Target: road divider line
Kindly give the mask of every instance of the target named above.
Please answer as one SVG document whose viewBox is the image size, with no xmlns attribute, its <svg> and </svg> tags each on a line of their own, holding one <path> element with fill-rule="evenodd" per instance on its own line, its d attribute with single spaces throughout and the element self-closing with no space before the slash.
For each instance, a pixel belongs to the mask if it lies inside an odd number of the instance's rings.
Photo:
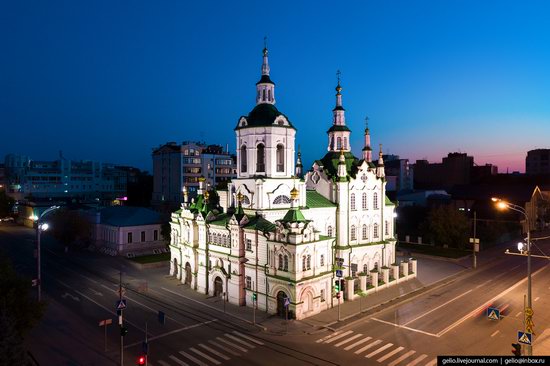
<svg viewBox="0 0 550 366">
<path fill-rule="evenodd" d="M 452 302 L 464 296 L 473 291 L 472 288 L 464 293 L 440 305 L 421 315 L 411 320 L 404 324 L 405 326 L 416 320 L 421 318 L 427 315 Z"/>
<path fill-rule="evenodd" d="M 491 334 L 491 337 L 493 337 L 500 332 L 500 330 L 496 330 L 495 332 Z"/>
<path fill-rule="evenodd" d="M 527 277 L 526 277 L 504 291 L 494 297 L 464 316 L 460 319 L 450 325 L 438 333 L 437 336 L 439 337 L 451 330 L 469 318 L 473 315 L 476 314 L 486 308 L 490 305 L 496 300 L 510 292 L 527 281 Z M 536 275 L 545 269 L 546 269 L 546 266 L 542 267 L 532 274 L 532 277 Z"/>
<path fill-rule="evenodd" d="M 214 319 L 212 320 L 207 321 L 200 323 L 199 323 L 170 331 L 156 336 L 150 337 L 148 337 L 148 342 L 168 336 L 183 331 L 205 325 L 214 322 L 218 321 L 218 319 Z M 130 344 L 124 346 L 125 349 L 128 348 L 141 344 L 142 344 L 142 340 L 134 343 Z"/>
<path fill-rule="evenodd" d="M 406 329 L 411 331 L 416 332 L 434 337 L 439 337 L 439 335 L 437 334 L 430 333 L 422 330 L 413 328 L 403 325 L 397 324 L 383 320 L 376 318 L 370 318 L 373 320 L 390 325 L 400 328 Z"/>
</svg>

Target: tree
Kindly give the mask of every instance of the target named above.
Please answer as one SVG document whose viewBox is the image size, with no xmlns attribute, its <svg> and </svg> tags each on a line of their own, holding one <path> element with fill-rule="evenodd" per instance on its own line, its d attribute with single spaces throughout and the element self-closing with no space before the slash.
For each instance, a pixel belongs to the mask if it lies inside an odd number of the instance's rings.
<svg viewBox="0 0 550 366">
<path fill-rule="evenodd" d="M 466 246 L 470 232 L 470 226 L 469 221 L 465 214 L 449 205 L 445 205 L 432 208 L 429 213 L 427 218 L 423 225 L 424 235 L 434 242 L 439 246 L 447 245 L 454 248 L 464 249 Z"/>
<path fill-rule="evenodd" d="M 12 212 L 13 206 L 15 202 L 10 196 L 8 196 L 4 190 L 0 190 L 0 218 L 2 218 L 8 216 L 13 213 Z"/>
<path fill-rule="evenodd" d="M 66 247 L 71 246 L 84 246 L 90 243 L 92 230 L 91 224 L 86 217 L 83 216 L 80 212 L 66 209 L 58 209 L 51 213 L 50 219 L 51 223 L 51 231 L 53 236 Z"/>
</svg>

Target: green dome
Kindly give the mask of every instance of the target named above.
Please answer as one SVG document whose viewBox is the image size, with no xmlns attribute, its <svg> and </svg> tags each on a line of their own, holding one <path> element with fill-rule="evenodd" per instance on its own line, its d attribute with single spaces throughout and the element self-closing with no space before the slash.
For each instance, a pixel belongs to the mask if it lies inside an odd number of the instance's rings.
<svg viewBox="0 0 550 366">
<path fill-rule="evenodd" d="M 279 116 L 284 116 L 274 105 L 267 103 L 261 103 L 256 106 L 249 114 L 246 118 L 247 122 L 246 126 L 237 125 L 236 129 L 252 127 L 264 127 L 273 126 L 275 119 Z M 289 126 L 280 126 L 283 127 L 287 127 L 295 129 L 291 122 L 287 119 Z"/>
</svg>

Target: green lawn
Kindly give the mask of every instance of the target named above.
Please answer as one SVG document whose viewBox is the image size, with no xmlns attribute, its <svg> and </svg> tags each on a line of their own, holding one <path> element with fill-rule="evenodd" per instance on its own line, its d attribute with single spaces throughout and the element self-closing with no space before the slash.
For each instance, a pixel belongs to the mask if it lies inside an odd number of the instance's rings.
<svg viewBox="0 0 550 366">
<path fill-rule="evenodd" d="M 399 243 L 397 246 L 398 250 L 405 251 L 411 251 L 412 253 L 416 253 L 437 256 L 449 258 L 460 258 L 471 254 L 471 251 L 463 250 L 452 248 L 448 248 L 436 247 L 427 245 L 423 245 L 405 244 Z"/>
<path fill-rule="evenodd" d="M 131 260 L 141 264 L 153 263 L 158 262 L 165 261 L 169 261 L 170 259 L 170 253 L 164 253 L 160 254 L 156 254 L 137 257 L 131 259 Z"/>
</svg>

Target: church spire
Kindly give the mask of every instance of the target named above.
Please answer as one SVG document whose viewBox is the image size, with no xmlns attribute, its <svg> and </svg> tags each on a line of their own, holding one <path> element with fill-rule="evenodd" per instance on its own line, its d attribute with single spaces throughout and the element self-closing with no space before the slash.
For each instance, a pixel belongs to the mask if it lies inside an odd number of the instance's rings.
<svg viewBox="0 0 550 366">
<path fill-rule="evenodd" d="M 262 65 L 261 74 L 261 78 L 256 84 L 257 90 L 256 105 L 264 103 L 271 104 L 275 104 L 274 89 L 275 84 L 270 80 L 270 69 L 268 61 L 267 37 L 264 37 L 263 61 Z"/>
<path fill-rule="evenodd" d="M 346 152 L 351 152 L 350 139 L 350 129 L 346 126 L 345 115 L 345 110 L 343 107 L 342 98 L 341 73 L 339 69 L 337 73 L 336 100 L 336 105 L 333 110 L 333 123 L 331 128 L 327 132 L 329 136 L 329 145 L 327 151 L 336 152 L 342 150 Z"/>
<path fill-rule="evenodd" d="M 385 171 L 383 157 L 382 144 L 378 145 L 380 146 L 379 156 L 377 170 L 377 176 L 380 178 L 384 178 L 385 176 Z"/>
<path fill-rule="evenodd" d="M 369 118 L 368 115 L 365 119 L 365 121 L 366 127 L 364 133 L 364 146 L 362 150 L 363 154 L 363 159 L 367 162 L 372 162 L 372 149 L 370 145 L 370 131 L 368 126 L 368 122 Z"/>
<path fill-rule="evenodd" d="M 296 164 L 296 175 L 298 178 L 302 178 L 302 170 L 303 166 L 302 164 L 301 155 L 300 146 L 298 146 L 298 150 Z"/>
</svg>

